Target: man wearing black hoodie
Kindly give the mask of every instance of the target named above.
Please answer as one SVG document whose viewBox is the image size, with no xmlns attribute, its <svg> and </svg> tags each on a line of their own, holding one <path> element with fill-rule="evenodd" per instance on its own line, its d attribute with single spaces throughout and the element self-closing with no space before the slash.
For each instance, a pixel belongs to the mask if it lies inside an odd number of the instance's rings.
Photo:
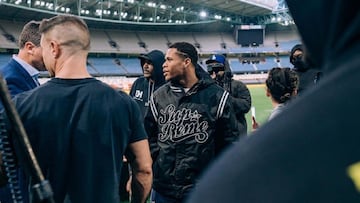
<svg viewBox="0 0 360 203">
<path fill-rule="evenodd" d="M 162 85 L 165 84 L 165 79 L 163 75 L 162 66 L 165 60 L 163 52 L 158 50 L 154 50 L 146 54 L 141 54 L 138 58 L 140 59 L 140 63 L 143 71 L 143 76 L 139 77 L 133 84 L 129 94 L 136 101 L 139 106 L 143 116 L 144 116 L 149 106 L 149 100 L 152 93 Z"/>
<path fill-rule="evenodd" d="M 165 79 L 163 75 L 162 66 L 165 61 L 163 52 L 158 50 L 154 50 L 146 54 L 141 54 L 138 58 L 140 59 L 140 63 L 143 71 L 143 76 L 136 79 L 131 88 L 129 94 L 135 101 L 138 105 L 141 111 L 142 117 L 144 117 L 149 106 L 149 100 L 154 91 L 156 90 L 165 83 Z M 122 170 L 124 171 L 123 177 L 129 177 L 129 171 Z M 126 189 L 129 193 L 129 185 L 132 181 L 130 180 Z M 121 190 L 125 193 L 124 189 L 124 182 Z M 124 166 L 127 166 L 126 159 L 125 160 Z"/>
<path fill-rule="evenodd" d="M 315 68 L 309 63 L 305 62 L 305 57 L 304 48 L 302 44 L 296 44 L 292 49 L 290 55 L 290 63 L 294 65 L 293 69 L 297 74 L 300 80 L 298 90 L 298 94 L 302 94 L 307 89 L 311 88 L 317 84 L 320 78 L 321 74 L 321 72 Z"/>
<path fill-rule="evenodd" d="M 360 140 L 359 131 L 360 99 L 358 95 L 360 91 L 359 81 L 360 77 L 360 12 L 356 6 L 357 0 L 316 0 L 305 0 L 299 1 L 287 0 L 288 6 L 306 48 L 306 53 L 316 66 L 323 72 L 324 76 L 319 83 L 289 105 L 284 112 L 268 122 L 250 136 L 245 137 L 227 151 L 207 172 L 203 177 L 189 202 L 275 202 L 279 203 L 300 202 L 360 202 Z"/>
</svg>

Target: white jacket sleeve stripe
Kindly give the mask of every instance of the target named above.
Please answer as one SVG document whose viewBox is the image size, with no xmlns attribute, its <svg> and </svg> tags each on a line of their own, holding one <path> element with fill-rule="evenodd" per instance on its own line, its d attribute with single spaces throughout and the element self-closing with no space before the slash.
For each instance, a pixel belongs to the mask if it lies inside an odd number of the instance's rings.
<svg viewBox="0 0 360 203">
<path fill-rule="evenodd" d="M 230 94 L 226 91 L 225 90 L 221 98 L 218 108 L 216 117 L 217 119 L 221 117 L 223 113 L 224 108 L 228 97 L 229 95 Z"/>
<path fill-rule="evenodd" d="M 154 101 L 153 95 L 151 95 L 150 100 L 150 108 L 154 118 L 157 123 L 158 114 Z"/>
</svg>

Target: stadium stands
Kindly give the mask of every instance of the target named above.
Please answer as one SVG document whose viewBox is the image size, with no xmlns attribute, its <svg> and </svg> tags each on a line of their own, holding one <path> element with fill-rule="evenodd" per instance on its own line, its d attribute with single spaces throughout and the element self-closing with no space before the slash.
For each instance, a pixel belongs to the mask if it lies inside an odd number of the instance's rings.
<svg viewBox="0 0 360 203">
<path fill-rule="evenodd" d="M 251 73 L 256 71 L 256 70 L 253 65 L 254 64 L 243 63 L 239 63 L 241 62 L 237 59 L 230 59 L 229 62 L 230 66 L 232 70 L 235 74 L 246 73 Z"/>
<path fill-rule="evenodd" d="M 124 67 L 126 67 L 127 70 L 130 76 L 136 75 L 138 76 L 143 74 L 142 69 L 140 65 L 140 62 L 138 58 L 123 58 L 121 59 L 120 59 Z"/>
<path fill-rule="evenodd" d="M 90 28 L 91 36 L 91 54 L 88 59 L 88 69 L 90 73 L 97 77 L 104 76 L 108 77 L 115 76 L 136 77 L 142 75 L 142 72 L 137 55 L 152 50 L 157 49 L 165 52 L 169 44 L 179 41 L 186 41 L 192 43 L 197 46 L 201 57 L 205 60 L 210 54 L 219 53 L 224 53 L 228 54 L 230 66 L 235 74 L 248 74 L 265 73 L 274 66 L 285 67 L 291 67 L 288 58 L 289 52 L 294 45 L 300 42 L 297 33 L 293 31 L 270 32 L 265 34 L 264 44 L 256 47 L 242 47 L 236 44 L 232 33 L 222 32 L 173 32 L 170 30 L 165 32 L 145 31 L 136 31 L 108 29 Z M 12 53 L 16 53 L 17 46 L 16 41 L 24 23 L 0 20 L 0 67 L 10 59 Z M 240 55 L 253 52 L 257 57 L 260 53 L 265 58 L 254 62 L 250 61 L 243 62 L 239 60 Z M 41 76 L 48 77 L 47 72 L 43 72 Z M 10 37 L 8 35 L 13 36 L 14 40 Z M 275 57 L 277 55 L 281 56 Z"/>
<path fill-rule="evenodd" d="M 116 62 L 114 59 L 110 58 L 88 58 L 88 66 L 90 73 L 100 74 L 105 75 L 125 75 L 127 74 L 127 70 Z"/>
<path fill-rule="evenodd" d="M 90 30 L 91 38 L 92 38 L 91 45 L 91 52 L 98 53 L 109 53 L 116 52 L 117 50 L 117 49 L 109 45 L 109 39 L 104 31 L 102 30 L 92 29 L 94 30 Z"/>
<path fill-rule="evenodd" d="M 91 53 L 110 53 L 114 52 L 119 53 L 143 53 L 149 50 L 158 49 L 164 51 L 167 49 L 167 44 L 180 41 L 185 41 L 199 45 L 199 50 L 201 54 L 207 54 L 223 52 L 234 53 L 246 53 L 257 52 L 261 53 L 270 52 L 288 52 L 292 46 L 300 42 L 297 33 L 294 31 L 286 31 L 278 33 L 274 33 L 270 32 L 265 35 L 264 45 L 255 48 L 253 47 L 242 47 L 236 44 L 232 33 L 222 32 L 171 32 L 171 29 L 167 32 L 134 31 L 116 30 L 107 29 L 109 30 L 90 29 L 92 40 Z M 7 39 L 6 36 L 8 34 L 12 35 L 16 39 L 20 32 L 24 23 L 0 20 L 0 30 L 1 34 L 0 39 L 0 48 L 10 48 L 15 49 L 17 48 L 16 43 Z M 139 46 L 139 42 L 143 42 L 146 47 Z M 115 42 L 117 46 L 112 46 L 109 42 Z M 278 46 L 275 46 L 275 41 Z"/>
<path fill-rule="evenodd" d="M 0 66 L 2 66 L 10 60 L 11 56 L 10 54 L 0 54 Z"/>
<path fill-rule="evenodd" d="M 214 53 L 214 51 L 218 50 L 222 50 L 225 52 L 227 51 L 221 47 L 221 43 L 224 43 L 222 39 L 222 34 L 218 33 L 219 32 L 215 32 L 213 33 L 198 33 L 195 35 L 193 36 L 196 36 L 196 41 L 201 45 L 201 49 L 203 53 Z M 210 42 L 212 43 L 209 43 Z"/>
<path fill-rule="evenodd" d="M 280 62 L 278 63 L 280 63 L 280 67 L 290 67 L 290 68 L 294 66 L 290 63 L 289 56 L 280 56 L 279 58 Z"/>
<path fill-rule="evenodd" d="M 13 24 L 12 22 L 8 21 L 0 20 L 0 48 L 4 48 L 15 49 L 17 48 L 17 37 L 21 31 L 23 26 L 23 24 Z"/>
<path fill-rule="evenodd" d="M 168 48 L 167 43 L 166 36 L 165 38 L 164 33 L 158 32 L 139 32 L 138 34 L 141 39 L 146 43 L 147 47 L 147 49 L 151 51 L 152 50 L 156 49 L 164 52 Z"/>
<path fill-rule="evenodd" d="M 95 76 L 117 76 L 136 77 L 142 75 L 142 70 L 140 66 L 139 59 L 135 57 L 129 58 L 123 58 L 101 57 L 89 56 L 87 65 L 90 73 Z M 292 67 L 289 61 L 288 56 L 281 56 L 277 58 L 274 56 L 269 56 L 265 58 L 265 60 L 258 63 L 244 63 L 240 62 L 238 58 L 229 58 L 229 63 L 232 70 L 235 74 L 264 73 L 274 67 Z M 0 66 L 1 66 L 8 62 L 11 58 L 11 54 L 0 54 Z M 42 72 L 42 77 L 48 76 L 47 72 Z M 203 59 L 204 62 L 206 59 Z"/>
</svg>

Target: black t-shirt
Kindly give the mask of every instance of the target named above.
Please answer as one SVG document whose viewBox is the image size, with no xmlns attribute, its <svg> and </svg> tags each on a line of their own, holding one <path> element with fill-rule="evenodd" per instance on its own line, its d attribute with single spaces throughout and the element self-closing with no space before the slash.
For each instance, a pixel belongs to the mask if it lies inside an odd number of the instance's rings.
<svg viewBox="0 0 360 203">
<path fill-rule="evenodd" d="M 34 151 L 46 179 L 50 181 L 56 202 L 62 202 L 68 198 L 73 202 L 96 202 L 119 203 L 118 191 L 121 172 L 122 158 L 128 144 L 147 138 L 143 127 L 141 114 L 137 105 L 129 96 L 121 92 L 117 92 L 107 85 L 93 78 L 81 79 L 63 79 L 53 78 L 45 84 L 34 90 L 19 95 L 15 98 L 15 102 Z"/>
</svg>

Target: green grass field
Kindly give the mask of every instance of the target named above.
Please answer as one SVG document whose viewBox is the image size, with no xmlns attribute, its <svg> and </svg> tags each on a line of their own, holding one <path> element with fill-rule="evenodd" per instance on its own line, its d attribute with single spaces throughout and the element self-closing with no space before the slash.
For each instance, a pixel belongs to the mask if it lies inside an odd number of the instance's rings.
<svg viewBox="0 0 360 203">
<path fill-rule="evenodd" d="M 254 85 L 247 85 L 248 88 L 250 92 L 252 99 L 252 106 L 255 107 L 255 111 L 256 119 L 259 124 L 264 124 L 267 120 L 273 108 L 271 102 L 270 98 L 267 97 L 265 93 L 265 85 L 263 84 L 256 84 Z M 247 122 L 248 126 L 248 132 L 251 132 L 252 129 L 251 124 L 251 111 L 249 111 L 246 115 Z"/>
</svg>

